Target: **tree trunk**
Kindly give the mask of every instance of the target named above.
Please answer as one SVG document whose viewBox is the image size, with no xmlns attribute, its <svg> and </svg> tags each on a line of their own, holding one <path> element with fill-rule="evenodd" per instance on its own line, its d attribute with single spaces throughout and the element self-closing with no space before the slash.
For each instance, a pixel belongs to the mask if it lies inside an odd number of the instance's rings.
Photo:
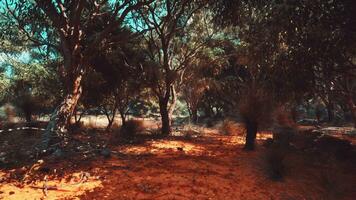
<svg viewBox="0 0 356 200">
<path fill-rule="evenodd" d="M 191 110 L 191 113 L 192 117 L 191 115 L 192 121 L 192 123 L 197 124 L 198 120 L 197 108 L 195 107 L 194 106 Z"/>
<path fill-rule="evenodd" d="M 46 150 L 52 141 L 53 138 L 59 136 L 64 136 L 63 133 L 67 132 L 66 128 L 74 111 L 80 97 L 82 93 L 82 87 L 81 83 L 83 75 L 83 73 L 77 73 L 74 77 L 71 86 L 67 88 L 69 88 L 68 93 L 60 104 L 51 115 L 50 120 L 42 136 L 40 147 L 39 145 L 40 150 Z"/>
<path fill-rule="evenodd" d="M 162 126 L 161 129 L 161 133 L 164 135 L 169 135 L 171 132 L 171 121 L 168 106 L 168 99 L 166 98 L 159 98 L 159 103 L 161 119 Z"/>
<path fill-rule="evenodd" d="M 76 108 L 75 107 L 74 114 L 73 113 L 75 120 L 75 124 L 79 124 L 84 113 L 85 112 L 81 112 L 78 117 L 78 112 Z"/>
<path fill-rule="evenodd" d="M 246 140 L 244 148 L 246 150 L 254 150 L 255 146 L 255 142 L 256 136 L 257 135 L 258 123 L 254 121 L 248 119 L 245 121 L 246 131 Z"/>
<path fill-rule="evenodd" d="M 212 115 L 213 111 L 212 112 L 211 108 L 209 104 L 205 104 L 203 108 L 204 109 L 205 117 L 207 118 L 211 118 L 213 114 Z"/>
<path fill-rule="evenodd" d="M 353 120 L 354 126 L 355 129 L 356 127 L 356 106 L 353 100 L 352 96 L 350 97 L 348 97 L 348 105 L 350 109 L 351 115 Z"/>
<path fill-rule="evenodd" d="M 106 128 L 107 131 L 111 130 L 114 120 L 114 118 L 113 118 L 109 120 L 108 119 L 108 124 Z"/>
<path fill-rule="evenodd" d="M 115 105 L 114 107 L 111 111 L 111 115 L 110 116 L 109 109 L 108 111 L 104 105 L 103 108 L 103 109 L 108 121 L 108 125 L 107 125 L 106 129 L 108 132 L 111 128 L 115 119 L 117 107 L 116 105 L 117 105 L 115 101 Z"/>
<path fill-rule="evenodd" d="M 327 106 L 328 120 L 328 122 L 332 122 L 334 119 L 334 105 L 331 103 L 330 102 Z"/>
<path fill-rule="evenodd" d="M 126 124 L 126 114 L 122 112 L 120 112 L 121 120 L 122 124 L 120 125 L 125 126 Z"/>
<path fill-rule="evenodd" d="M 185 100 L 186 102 L 189 114 L 189 118 L 191 123 L 196 124 L 198 119 L 197 110 L 197 106 L 195 106 L 192 102 L 188 102 L 191 100 Z"/>
<path fill-rule="evenodd" d="M 298 120 L 298 115 L 297 106 L 294 106 L 292 107 L 290 113 L 291 111 L 291 115 L 293 122 L 297 122 Z"/>
<path fill-rule="evenodd" d="M 174 86 L 171 86 L 172 101 L 171 101 L 168 111 L 170 121 L 171 121 L 173 116 L 173 112 L 174 112 L 177 100 L 176 91 Z"/>
<path fill-rule="evenodd" d="M 26 123 L 31 123 L 32 119 L 32 114 L 30 113 L 25 113 L 25 117 Z"/>
</svg>

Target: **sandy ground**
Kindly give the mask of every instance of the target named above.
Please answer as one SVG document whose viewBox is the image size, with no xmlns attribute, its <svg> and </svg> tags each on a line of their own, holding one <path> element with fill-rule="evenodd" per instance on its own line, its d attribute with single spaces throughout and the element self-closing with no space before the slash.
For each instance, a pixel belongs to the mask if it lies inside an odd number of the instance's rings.
<svg viewBox="0 0 356 200">
<path fill-rule="evenodd" d="M 161 139 L 147 140 L 132 144 L 108 145 L 113 152 L 110 158 L 104 158 L 99 155 L 89 159 L 78 157 L 63 160 L 55 159 L 49 159 L 44 161 L 10 169 L 0 168 L 0 199 L 30 200 L 35 199 L 124 199 L 159 199 L 183 200 L 187 199 L 248 200 L 296 200 L 353 199 L 356 195 L 356 166 L 349 163 L 337 163 L 337 168 L 333 168 L 329 165 L 325 166 L 321 160 L 316 159 L 308 160 L 308 157 L 301 153 L 290 154 L 285 161 L 288 170 L 284 178 L 279 181 L 274 181 L 269 178 L 265 160 L 266 150 L 261 144 L 265 139 L 271 137 L 271 133 L 265 132 L 258 135 L 258 149 L 253 152 L 242 151 L 243 140 L 243 129 L 236 131 L 236 135 L 223 135 L 216 129 L 200 128 L 201 135 L 193 138 L 189 137 L 170 137 Z M 111 137 L 109 133 L 101 133 L 100 138 L 110 143 Z M 45 183 L 49 188 L 47 196 L 42 189 Z M 88 174 L 86 180 L 82 179 L 82 174 Z M 1 138 L 1 142 L 12 138 Z M 49 181 L 44 181 L 46 176 Z"/>
</svg>

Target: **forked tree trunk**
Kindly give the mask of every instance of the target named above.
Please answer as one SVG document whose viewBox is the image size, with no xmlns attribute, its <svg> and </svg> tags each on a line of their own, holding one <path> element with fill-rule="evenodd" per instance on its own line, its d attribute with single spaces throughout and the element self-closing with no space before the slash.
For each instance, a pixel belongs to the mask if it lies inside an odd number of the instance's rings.
<svg viewBox="0 0 356 200">
<path fill-rule="evenodd" d="M 108 121 L 108 126 L 107 124 L 106 130 L 109 131 L 111 129 L 115 119 L 117 108 L 116 103 L 114 107 L 111 111 L 112 112 L 110 116 L 110 114 L 106 108 L 104 106 L 104 111 Z"/>
<path fill-rule="evenodd" d="M 246 140 L 244 148 L 246 150 L 254 150 L 255 148 L 255 141 L 257 133 L 258 127 L 258 123 L 256 121 L 247 119 L 245 122 L 246 130 Z"/>
<path fill-rule="evenodd" d="M 51 115 L 49 122 L 42 136 L 40 147 L 39 145 L 40 150 L 46 150 L 52 141 L 53 138 L 59 136 L 64 136 L 61 134 L 66 133 L 66 128 L 74 111 L 80 97 L 82 93 L 82 87 L 81 83 L 83 75 L 83 73 L 79 73 L 73 77 L 71 86 L 68 91 L 68 93 L 60 104 Z"/>
</svg>

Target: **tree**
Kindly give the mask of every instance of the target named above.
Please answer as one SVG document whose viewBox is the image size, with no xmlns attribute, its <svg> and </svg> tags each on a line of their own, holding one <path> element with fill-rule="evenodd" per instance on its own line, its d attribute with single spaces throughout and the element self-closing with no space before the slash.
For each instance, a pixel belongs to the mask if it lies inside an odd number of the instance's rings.
<svg viewBox="0 0 356 200">
<path fill-rule="evenodd" d="M 149 60 L 146 64 L 146 68 L 147 80 L 158 100 L 160 109 L 162 128 L 162 134 L 167 135 L 171 133 L 171 125 L 172 115 L 177 97 L 176 92 L 176 82 L 188 62 L 194 57 L 196 53 L 202 46 L 203 41 L 196 41 L 195 45 L 191 46 L 191 41 L 187 33 L 191 18 L 201 9 L 203 5 L 191 0 L 175 0 L 171 1 L 167 0 L 159 0 L 140 10 L 137 14 L 138 23 L 134 25 L 137 30 L 148 30 L 145 35 L 147 54 Z"/>
<path fill-rule="evenodd" d="M 152 1 L 146 0 L 131 1 L 131 0 L 109 2 L 104 0 L 100 1 L 71 0 L 65 1 L 37 0 L 34 3 L 26 1 L 15 1 L 5 0 L 6 9 L 2 9 L 2 15 L 8 16 L 11 20 L 17 24 L 20 31 L 26 35 L 27 39 L 38 45 L 44 45 L 48 48 L 52 48 L 59 52 L 63 59 L 63 68 L 65 76 L 65 96 L 59 107 L 53 112 L 42 141 L 41 149 L 47 149 L 52 133 L 56 131 L 64 132 L 67 124 L 74 111 L 82 92 L 82 79 L 89 67 L 89 60 L 96 52 L 98 48 L 105 39 L 112 37 L 112 32 L 123 24 L 126 18 L 130 12 L 150 3 Z M 96 20 L 106 20 L 105 26 L 99 27 L 100 31 L 92 35 L 90 25 L 94 24 Z M 54 44 L 47 40 L 49 38 L 55 39 Z"/>
<path fill-rule="evenodd" d="M 282 105 L 294 99 L 295 96 L 303 96 L 314 79 L 309 75 L 312 70 L 307 68 L 311 66 L 300 66 L 294 62 L 293 51 L 286 41 L 288 35 L 289 27 L 281 21 L 282 17 L 290 16 L 286 13 L 280 14 L 285 9 L 282 2 L 239 1 L 217 1 L 218 6 L 215 10 L 218 24 L 224 26 L 236 26 L 235 33 L 239 39 L 237 44 L 232 44 L 232 50 L 236 52 L 230 57 L 225 79 L 222 83 L 222 87 L 225 95 L 230 101 L 231 108 L 239 108 L 239 113 L 245 124 L 246 130 L 246 140 L 245 149 L 250 150 L 254 150 L 254 143 L 258 129 L 265 122 L 270 121 L 272 111 L 274 106 L 278 104 Z M 298 78 L 290 78 L 294 76 Z M 272 99 L 274 103 L 271 104 Z"/>
<path fill-rule="evenodd" d="M 54 109 L 52 105 L 58 102 L 62 94 L 61 91 L 62 87 L 58 76 L 55 71 L 55 67 L 58 63 L 52 61 L 39 59 L 34 54 L 35 49 L 29 49 L 26 54 L 22 53 L 20 54 L 15 52 L 3 54 L 6 58 L 2 63 L 2 64 L 6 71 L 3 78 L 7 80 L 7 85 L 4 92 L 3 101 L 13 103 L 16 107 L 20 109 L 22 115 L 23 114 L 27 122 L 31 122 L 33 114 L 43 114 L 50 109 Z M 31 60 L 36 60 L 35 62 Z"/>
</svg>

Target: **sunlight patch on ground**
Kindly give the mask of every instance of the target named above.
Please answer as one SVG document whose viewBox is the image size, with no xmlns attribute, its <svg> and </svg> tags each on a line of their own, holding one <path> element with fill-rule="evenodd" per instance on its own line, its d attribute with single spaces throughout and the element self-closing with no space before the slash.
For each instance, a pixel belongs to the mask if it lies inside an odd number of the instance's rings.
<svg viewBox="0 0 356 200">
<path fill-rule="evenodd" d="M 176 152 L 183 152 L 190 155 L 201 155 L 205 150 L 205 148 L 199 145 L 193 144 L 188 142 L 180 141 L 165 141 L 161 140 L 163 141 L 154 141 L 147 143 L 147 146 L 129 146 L 122 150 L 123 152 L 128 153 L 141 154 L 145 153 L 160 154 L 166 153 L 167 151 Z"/>
<path fill-rule="evenodd" d="M 245 144 L 245 136 L 243 135 L 233 135 L 228 137 L 224 136 L 222 136 L 218 139 L 226 144 L 231 145 L 241 145 Z M 265 132 L 259 132 L 256 137 L 257 140 L 265 140 L 269 138 L 272 138 L 272 132 L 267 132 L 267 131 Z"/>
<path fill-rule="evenodd" d="M 270 131 L 261 131 L 259 132 L 258 133 L 256 139 L 259 140 L 265 140 L 271 138 L 273 138 L 273 133 Z"/>
<path fill-rule="evenodd" d="M 18 183 L 5 183 L 0 186 L 0 199 L 17 200 L 22 200 L 45 199 L 49 200 L 66 199 L 80 199 L 75 197 L 82 195 L 88 191 L 93 191 L 94 189 L 102 187 L 102 182 L 89 177 L 88 181 L 82 182 L 79 181 L 80 173 L 76 173 L 69 175 L 72 177 L 69 181 L 65 181 L 66 178 L 59 180 L 50 180 L 47 182 L 48 192 L 46 197 L 43 190 L 44 181 L 39 181 L 35 183 L 31 184 L 26 184 L 22 185 Z M 1 176 L 5 175 L 5 173 L 1 172 L 0 173 Z"/>
</svg>

